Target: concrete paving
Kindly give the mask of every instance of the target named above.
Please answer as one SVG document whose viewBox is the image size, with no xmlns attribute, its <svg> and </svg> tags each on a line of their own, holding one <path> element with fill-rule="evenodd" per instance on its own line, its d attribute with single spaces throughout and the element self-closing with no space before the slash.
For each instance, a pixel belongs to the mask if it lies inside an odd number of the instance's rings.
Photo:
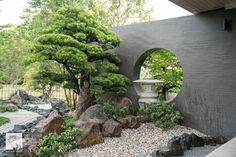
<svg viewBox="0 0 236 157">
<path fill-rule="evenodd" d="M 0 113 L 0 116 L 2 116 L 6 117 L 10 119 L 10 122 L 1 126 L 0 127 L 0 133 L 8 132 L 9 131 L 13 129 L 15 127 L 13 126 L 17 124 L 21 125 L 25 124 L 29 122 L 31 122 L 37 119 L 40 115 L 37 113 L 24 110 L 20 110 L 16 112 L 8 112 Z"/>
<path fill-rule="evenodd" d="M 236 157 L 236 137 L 234 138 L 217 149 L 206 156 L 207 157 Z"/>
<path fill-rule="evenodd" d="M 184 156 L 181 157 L 205 157 L 205 156 L 213 151 L 219 147 L 219 145 L 217 146 L 212 146 L 206 145 L 202 147 L 192 147 L 191 149 L 184 152 Z"/>
</svg>

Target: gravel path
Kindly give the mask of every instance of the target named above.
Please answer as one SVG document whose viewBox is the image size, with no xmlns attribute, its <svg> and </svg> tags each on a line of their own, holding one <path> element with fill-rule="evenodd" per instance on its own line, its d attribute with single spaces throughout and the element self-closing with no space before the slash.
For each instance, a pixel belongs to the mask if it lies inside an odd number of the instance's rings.
<svg viewBox="0 0 236 157">
<path fill-rule="evenodd" d="M 10 122 L 1 126 L 0 127 L 0 133 L 7 132 L 13 129 L 14 127 L 14 125 L 19 124 L 25 124 L 29 122 L 31 122 L 37 119 L 40 115 L 36 113 L 24 110 L 19 110 L 16 112 L 8 112 L 0 113 L 0 116 L 2 116 L 6 117 L 10 119 Z"/>
<path fill-rule="evenodd" d="M 178 125 L 171 129 L 172 130 L 165 131 L 161 131 L 161 130 L 150 123 L 144 123 L 146 124 L 142 124 L 140 128 L 136 129 L 127 129 L 123 130 L 121 137 L 117 138 L 104 138 L 104 143 L 92 146 L 92 147 L 81 149 L 77 149 L 69 153 L 70 154 L 66 157 L 146 157 L 150 156 L 151 153 L 159 147 L 164 146 L 166 146 L 169 139 L 170 139 L 174 136 L 178 136 L 183 134 L 184 133 L 194 133 L 200 136 L 205 136 L 205 135 L 193 129 Z"/>
</svg>

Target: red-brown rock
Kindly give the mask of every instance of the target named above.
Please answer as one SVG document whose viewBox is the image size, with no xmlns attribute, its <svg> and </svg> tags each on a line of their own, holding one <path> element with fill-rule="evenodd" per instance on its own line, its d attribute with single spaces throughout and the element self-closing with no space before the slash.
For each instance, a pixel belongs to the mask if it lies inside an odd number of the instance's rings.
<svg viewBox="0 0 236 157">
<path fill-rule="evenodd" d="M 82 134 L 76 137 L 76 140 L 80 148 L 88 147 L 93 145 L 98 144 L 103 142 L 103 138 L 101 130 L 101 125 L 97 123 L 87 122 L 89 123 L 84 123 L 80 128 L 82 132 Z"/>
<path fill-rule="evenodd" d="M 128 115 L 134 115 L 134 110 L 132 102 L 128 97 L 118 96 L 112 96 L 110 100 L 111 102 L 119 107 L 127 107 L 128 111 Z"/>
<path fill-rule="evenodd" d="M 122 128 L 121 124 L 120 124 L 117 122 L 113 120 L 108 120 L 103 124 L 103 128 L 102 133 L 104 137 L 119 137 L 121 136 Z"/>
<path fill-rule="evenodd" d="M 139 128 L 141 124 L 140 123 L 139 119 L 137 117 L 133 116 L 128 116 L 124 118 L 118 118 L 117 121 L 121 124 L 123 128 L 129 128 L 134 129 Z"/>
<path fill-rule="evenodd" d="M 44 119 L 43 119 L 40 121 L 38 123 L 35 127 L 36 130 L 34 134 L 33 135 L 34 138 L 38 141 L 41 137 L 50 133 L 55 133 L 59 134 L 61 132 L 61 128 L 64 123 L 65 123 L 64 120 L 61 115 L 57 110 L 52 111 L 49 115 L 48 118 Z"/>
</svg>

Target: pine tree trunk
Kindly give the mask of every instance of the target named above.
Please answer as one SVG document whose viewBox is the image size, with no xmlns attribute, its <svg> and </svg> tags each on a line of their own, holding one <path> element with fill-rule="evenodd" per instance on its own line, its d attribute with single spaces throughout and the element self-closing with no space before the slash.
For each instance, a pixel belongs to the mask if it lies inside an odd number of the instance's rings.
<svg viewBox="0 0 236 157">
<path fill-rule="evenodd" d="M 80 90 L 79 99 L 79 100 L 77 104 L 76 115 L 79 116 L 83 113 L 86 109 L 95 104 L 95 98 L 90 96 L 89 93 L 89 89 L 85 87 L 84 87 Z"/>
</svg>

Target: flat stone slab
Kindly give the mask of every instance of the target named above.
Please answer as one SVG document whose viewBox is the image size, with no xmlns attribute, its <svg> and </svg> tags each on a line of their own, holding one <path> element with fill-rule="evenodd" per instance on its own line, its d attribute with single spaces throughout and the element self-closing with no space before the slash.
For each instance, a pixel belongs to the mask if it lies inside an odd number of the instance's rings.
<svg viewBox="0 0 236 157">
<path fill-rule="evenodd" d="M 32 108 L 36 107 L 37 105 L 38 109 L 41 109 L 48 110 L 52 109 L 52 105 L 50 104 L 28 104 L 23 106 L 28 106 Z"/>
<path fill-rule="evenodd" d="M 217 149 L 206 156 L 207 157 L 236 157 L 236 137 L 234 138 Z"/>
<path fill-rule="evenodd" d="M 31 122 L 37 119 L 37 117 L 42 116 L 37 113 L 24 110 L 19 110 L 16 112 L 8 112 L 0 113 L 0 116 L 2 116 L 6 117 L 10 119 L 10 122 L 1 126 L 0 127 L 0 133 L 8 132 L 9 131 L 13 129 L 15 127 L 13 126 L 17 124 L 19 125 L 23 125 L 29 122 Z"/>
</svg>

